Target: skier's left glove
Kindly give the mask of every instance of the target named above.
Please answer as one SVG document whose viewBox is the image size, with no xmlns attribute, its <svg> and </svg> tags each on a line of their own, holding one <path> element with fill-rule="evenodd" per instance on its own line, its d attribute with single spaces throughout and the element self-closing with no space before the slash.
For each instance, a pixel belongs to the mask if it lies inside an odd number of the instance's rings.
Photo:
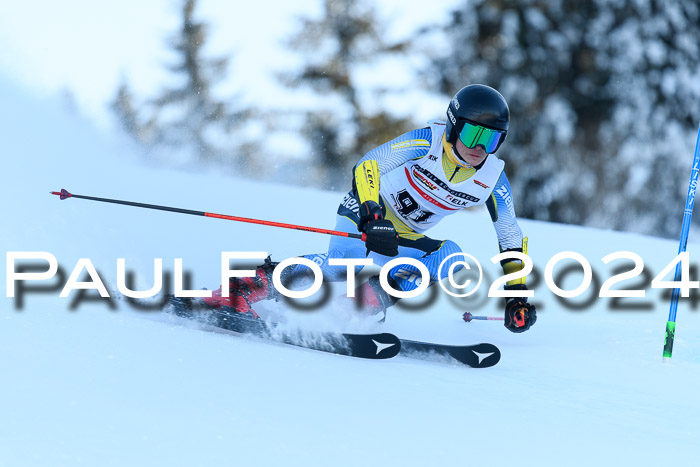
<svg viewBox="0 0 700 467">
<path fill-rule="evenodd" d="M 527 298 L 518 298 L 506 297 L 505 316 L 505 320 L 504 324 L 507 329 L 515 333 L 520 333 L 526 331 L 535 323 L 537 319 L 535 306 L 527 302 Z M 503 288 L 506 290 L 528 290 L 524 284 L 516 284 L 518 285 L 506 286 Z"/>
</svg>

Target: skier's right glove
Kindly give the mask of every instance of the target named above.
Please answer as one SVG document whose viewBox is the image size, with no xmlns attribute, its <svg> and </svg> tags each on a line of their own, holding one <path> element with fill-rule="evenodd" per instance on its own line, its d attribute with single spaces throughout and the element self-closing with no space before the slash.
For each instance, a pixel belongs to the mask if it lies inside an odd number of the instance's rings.
<svg viewBox="0 0 700 467">
<path fill-rule="evenodd" d="M 390 220 L 384 219 L 370 221 L 367 226 L 365 234 L 366 238 L 365 245 L 367 249 L 367 256 L 371 250 L 385 256 L 394 257 L 398 255 L 398 234 Z"/>
<path fill-rule="evenodd" d="M 381 207 L 377 202 L 370 200 L 360 203 L 359 212 L 358 231 L 361 232 L 366 233 L 369 222 L 383 219 L 383 213 Z"/>
<path fill-rule="evenodd" d="M 520 333 L 526 331 L 535 323 L 537 319 L 535 306 L 527 302 L 527 298 L 514 298 L 510 297 L 506 298 L 505 315 L 505 319 L 504 324 L 507 329 L 515 333 Z M 524 284 L 522 285 L 505 286 L 505 290 L 528 290 Z"/>
<path fill-rule="evenodd" d="M 398 255 L 398 235 L 391 221 L 383 218 L 383 214 L 380 206 L 377 202 L 369 200 L 360 205 L 360 216 L 358 224 L 358 230 L 366 234 L 366 242 L 367 254 L 372 251 L 385 256 L 389 256 L 393 257 Z"/>
</svg>

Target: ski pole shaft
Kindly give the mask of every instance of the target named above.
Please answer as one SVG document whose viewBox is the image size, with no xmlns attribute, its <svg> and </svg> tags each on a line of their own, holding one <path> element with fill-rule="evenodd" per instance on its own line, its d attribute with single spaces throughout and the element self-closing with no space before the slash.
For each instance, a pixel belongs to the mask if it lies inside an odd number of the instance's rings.
<svg viewBox="0 0 700 467">
<path fill-rule="evenodd" d="M 694 153 L 694 157 L 691 172 L 685 206 L 678 252 L 680 254 L 686 251 L 690 226 L 691 222 L 698 179 L 700 172 L 700 128 L 699 126 Z M 666 326 L 663 355 L 664 361 L 671 361 L 675 332 L 676 318 L 680 289 L 673 288 L 668 319 Z M 682 266 L 680 261 L 676 266 L 674 280 L 678 282 L 682 276 Z"/>
<path fill-rule="evenodd" d="M 463 320 L 466 322 L 469 322 L 473 320 L 487 320 L 500 321 L 504 321 L 505 318 L 503 317 L 477 316 L 473 315 L 469 312 L 465 312 L 463 316 Z"/>
<path fill-rule="evenodd" d="M 62 188 L 60 192 L 49 192 L 53 195 L 59 196 L 61 200 L 69 198 L 76 198 L 89 200 L 130 206 L 178 213 L 201 216 L 262 225 L 313 232 L 318 233 L 345 237 L 359 239 L 365 242 L 366 238 L 366 234 L 351 233 L 305 226 L 241 217 L 179 208 L 112 199 L 73 194 Z"/>
</svg>

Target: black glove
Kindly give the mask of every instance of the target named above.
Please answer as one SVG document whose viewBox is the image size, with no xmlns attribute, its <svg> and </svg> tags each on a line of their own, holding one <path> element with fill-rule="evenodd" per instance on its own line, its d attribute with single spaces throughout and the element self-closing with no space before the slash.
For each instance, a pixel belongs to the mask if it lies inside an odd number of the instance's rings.
<svg viewBox="0 0 700 467">
<path fill-rule="evenodd" d="M 372 251 L 385 256 L 389 256 L 393 257 L 398 255 L 398 235 L 391 221 L 384 219 L 369 221 L 365 230 L 366 238 L 365 245 L 367 249 L 367 254 Z"/>
<path fill-rule="evenodd" d="M 371 250 L 385 256 L 398 256 L 399 252 L 399 235 L 390 220 L 384 219 L 381 206 L 376 201 L 366 201 L 360 205 L 360 219 L 357 223 L 357 230 L 366 234 L 365 246 L 367 247 L 367 255 Z"/>
<path fill-rule="evenodd" d="M 366 232 L 369 222 L 383 219 L 383 213 L 381 207 L 377 202 L 373 201 L 366 201 L 360 205 L 359 210 L 359 219 L 357 227 L 359 232 Z"/>
<path fill-rule="evenodd" d="M 526 298 L 516 298 L 506 297 L 505 316 L 504 326 L 513 333 L 520 333 L 529 329 L 537 321 L 536 310 L 534 305 L 528 303 Z M 527 290 L 527 287 L 523 284 L 508 286 L 503 287 L 506 290 Z"/>
</svg>

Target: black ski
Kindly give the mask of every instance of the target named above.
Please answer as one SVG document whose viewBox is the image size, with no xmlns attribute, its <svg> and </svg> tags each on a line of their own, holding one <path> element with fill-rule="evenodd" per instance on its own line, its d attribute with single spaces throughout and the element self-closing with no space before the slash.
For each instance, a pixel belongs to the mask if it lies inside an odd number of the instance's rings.
<svg viewBox="0 0 700 467">
<path fill-rule="evenodd" d="M 485 343 L 470 345 L 447 345 L 400 339 L 401 343 L 400 355 L 408 357 L 429 360 L 443 359 L 446 360 L 453 359 L 474 368 L 484 368 L 496 365 L 499 361 L 501 356 L 500 351 L 494 344 Z"/>
<path fill-rule="evenodd" d="M 273 341 L 314 350 L 343 355 L 371 359 L 384 359 L 391 358 L 397 355 L 401 348 L 401 343 L 398 337 L 389 333 L 365 334 L 333 333 L 281 330 L 279 326 L 253 317 L 249 315 L 217 309 L 196 308 L 192 306 L 191 299 L 184 299 L 171 297 L 169 301 L 170 305 L 165 310 L 183 318 L 193 319 L 204 324 L 242 334 L 254 336 Z"/>
<path fill-rule="evenodd" d="M 326 333 L 282 330 L 278 324 L 267 322 L 248 315 L 220 309 L 214 309 L 193 305 L 191 299 L 169 297 L 169 305 L 165 310 L 178 316 L 195 320 L 201 323 L 241 334 L 250 335 L 295 346 L 331 353 L 369 359 L 388 359 L 397 355 L 426 360 L 456 361 L 474 368 L 486 368 L 496 365 L 501 358 L 500 350 L 493 344 L 485 343 L 470 345 L 449 345 L 401 339 L 390 333 L 364 334 L 336 333 Z"/>
</svg>

